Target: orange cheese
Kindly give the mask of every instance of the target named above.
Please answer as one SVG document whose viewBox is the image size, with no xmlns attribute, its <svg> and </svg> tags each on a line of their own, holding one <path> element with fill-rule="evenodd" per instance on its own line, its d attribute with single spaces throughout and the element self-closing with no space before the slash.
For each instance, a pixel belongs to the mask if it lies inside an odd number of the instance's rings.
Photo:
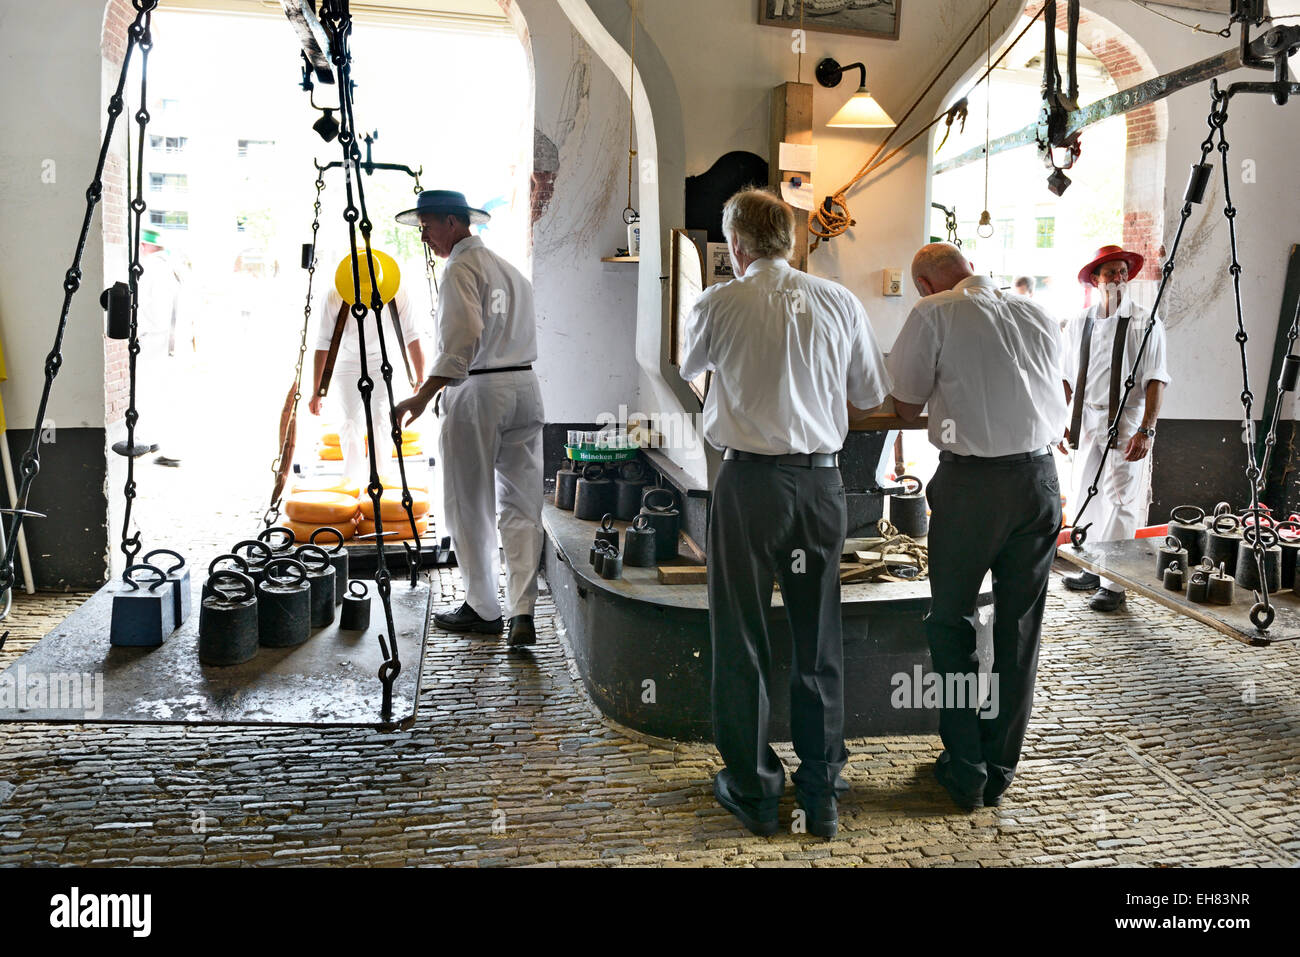
<svg viewBox="0 0 1300 957">
<path fill-rule="evenodd" d="M 386 518 L 384 529 L 384 541 L 410 539 L 411 535 L 410 524 L 403 515 L 403 520 L 390 522 Z M 369 535 L 375 533 L 374 521 L 363 519 L 357 523 L 357 535 Z M 427 515 L 416 518 L 416 527 L 422 536 L 426 533 L 428 525 Z"/>
<path fill-rule="evenodd" d="M 356 498 L 361 495 L 361 488 L 359 484 L 337 476 L 326 476 L 300 481 L 293 486 L 292 492 L 336 492 Z"/>
<path fill-rule="evenodd" d="M 339 432 L 327 432 L 322 437 L 322 441 L 324 445 L 337 447 L 341 445 L 341 440 Z"/>
<path fill-rule="evenodd" d="M 381 497 L 381 514 L 385 522 L 406 520 L 406 513 L 401 501 L 402 495 L 400 488 L 396 489 L 389 488 L 384 490 Z M 430 508 L 428 493 L 412 488 L 411 493 L 413 500 L 412 513 L 418 518 L 427 514 Z M 374 513 L 373 500 L 367 495 L 363 495 L 360 501 L 361 515 L 362 519 L 373 519 Z"/>
<path fill-rule="evenodd" d="M 407 458 L 419 456 L 423 454 L 422 446 L 415 444 L 403 444 L 401 451 L 402 457 Z M 398 454 L 398 450 L 394 447 L 391 457 L 396 458 Z"/>
<path fill-rule="evenodd" d="M 321 447 L 319 454 L 320 459 L 324 461 L 342 461 L 342 451 L 340 447 L 326 445 Z"/>
<path fill-rule="evenodd" d="M 322 525 L 285 520 L 283 525 L 293 531 L 296 544 L 310 543 L 311 536 L 318 528 L 329 527 L 336 528 L 343 536 L 344 540 L 350 540 L 356 533 L 356 521 L 350 521 L 329 525 Z M 329 550 L 336 542 L 332 535 L 322 536 L 320 544 Z"/>
<path fill-rule="evenodd" d="M 358 505 L 356 498 L 342 493 L 325 491 L 305 491 L 293 493 L 285 502 L 284 507 L 285 514 L 294 521 L 307 524 L 332 525 L 337 522 L 350 522 L 356 517 Z"/>
</svg>

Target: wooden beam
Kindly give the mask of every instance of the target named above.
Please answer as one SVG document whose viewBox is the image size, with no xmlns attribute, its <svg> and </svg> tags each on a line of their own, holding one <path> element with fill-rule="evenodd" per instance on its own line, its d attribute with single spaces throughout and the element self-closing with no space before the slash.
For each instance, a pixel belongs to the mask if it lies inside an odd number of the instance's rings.
<svg viewBox="0 0 1300 957">
<path fill-rule="evenodd" d="M 308 0 L 282 0 L 282 5 L 286 16 L 293 27 L 304 52 L 310 61 L 318 82 L 325 84 L 334 84 L 334 78 L 332 65 L 329 54 L 329 40 L 325 31 Z"/>
<path fill-rule="evenodd" d="M 769 153 L 769 186 L 777 189 L 782 182 L 788 182 L 792 176 L 799 175 L 807 179 L 809 171 L 783 172 L 779 167 L 780 143 L 785 142 L 812 146 L 813 102 L 813 84 L 787 82 L 774 88 L 772 95 Z M 807 271 L 809 241 L 808 222 L 810 214 L 796 209 L 795 250 L 790 262 L 798 269 Z"/>
</svg>

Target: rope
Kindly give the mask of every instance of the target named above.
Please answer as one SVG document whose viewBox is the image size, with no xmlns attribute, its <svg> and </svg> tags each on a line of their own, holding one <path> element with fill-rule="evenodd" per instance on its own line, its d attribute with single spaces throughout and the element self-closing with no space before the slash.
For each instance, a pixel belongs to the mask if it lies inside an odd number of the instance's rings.
<svg viewBox="0 0 1300 957">
<path fill-rule="evenodd" d="M 954 113 L 959 107 L 953 107 L 936 117 L 901 145 L 882 157 L 882 153 L 893 137 L 951 66 L 992 10 L 992 5 L 975 24 L 900 120 L 899 124 L 892 129 L 869 159 L 847 183 L 825 199 L 811 214 L 808 230 L 818 238 L 810 245 L 810 251 L 815 250 L 821 242 L 842 235 L 857 223 L 851 217 L 847 201 L 847 192 L 877 169 L 884 165 L 940 122 Z M 992 65 L 995 69 L 1042 15 L 1041 9 Z M 989 76 L 987 71 L 975 84 L 977 86 Z"/>
<path fill-rule="evenodd" d="M 631 28 L 629 66 L 629 84 L 628 88 L 629 104 L 629 135 L 628 156 L 627 203 L 623 214 L 624 222 L 630 224 L 639 220 L 639 212 L 633 207 L 632 198 L 636 152 L 634 140 L 635 132 L 634 115 L 635 54 L 637 19 L 637 0 L 629 0 L 631 15 Z"/>
</svg>

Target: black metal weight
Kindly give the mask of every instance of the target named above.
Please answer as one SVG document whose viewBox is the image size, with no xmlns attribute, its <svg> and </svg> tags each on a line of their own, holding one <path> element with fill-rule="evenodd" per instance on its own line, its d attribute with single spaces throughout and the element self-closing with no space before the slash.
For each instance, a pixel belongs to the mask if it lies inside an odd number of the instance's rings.
<svg viewBox="0 0 1300 957">
<path fill-rule="evenodd" d="M 370 627 L 371 602 L 366 583 L 359 580 L 353 580 L 348 583 L 343 602 L 340 621 L 340 629 L 350 631 L 365 631 Z"/>
<path fill-rule="evenodd" d="M 298 547 L 294 556 L 306 567 L 310 594 L 310 620 L 312 629 L 328 627 L 335 619 L 336 573 L 328 553 L 321 547 L 310 544 L 305 544 Z"/>
<path fill-rule="evenodd" d="M 1281 589 L 1282 548 L 1277 544 L 1277 533 L 1268 526 L 1259 527 L 1251 525 L 1244 530 L 1235 565 L 1235 579 L 1238 584 L 1249 591 L 1260 591 L 1262 587 L 1259 578 L 1259 569 L 1254 550 L 1257 536 L 1264 549 L 1264 575 L 1267 592 L 1274 593 Z"/>
<path fill-rule="evenodd" d="M 613 482 L 607 475 L 606 469 L 598 463 L 588 463 L 584 468 L 576 486 L 574 511 L 575 517 L 585 520 L 599 520 L 607 513 L 613 513 L 616 508 L 616 490 Z"/>
<path fill-rule="evenodd" d="M 1208 529 L 1205 556 L 1215 568 L 1221 565 L 1235 567 L 1238 548 L 1241 540 L 1240 521 L 1234 514 L 1216 511 Z"/>
<path fill-rule="evenodd" d="M 1163 573 L 1163 583 L 1165 588 L 1172 591 L 1183 591 L 1185 578 L 1183 566 L 1176 560 L 1169 563 Z"/>
<path fill-rule="evenodd" d="M 602 518 L 600 527 L 595 534 L 595 539 L 609 542 L 617 550 L 620 544 L 620 534 L 617 528 L 614 527 L 614 518 L 613 514 L 607 513 Z"/>
<path fill-rule="evenodd" d="M 615 482 L 616 490 L 616 505 L 615 514 L 618 519 L 624 521 L 632 521 L 640 511 L 642 494 L 649 483 L 645 468 L 641 461 L 635 460 L 622 464 Z"/>
<path fill-rule="evenodd" d="M 643 494 L 641 515 L 645 516 L 656 537 L 656 561 L 660 562 L 675 559 L 678 553 L 678 539 L 680 531 L 680 514 L 675 506 L 676 498 L 671 490 L 661 487 L 647 489 Z"/>
<path fill-rule="evenodd" d="M 1182 569 L 1188 567 L 1188 552 L 1181 545 L 1178 539 L 1171 536 L 1167 536 L 1164 544 L 1160 546 L 1157 556 L 1157 564 L 1156 573 L 1157 577 L 1162 577 L 1167 567 L 1173 562 L 1177 561 Z"/>
<path fill-rule="evenodd" d="M 611 580 L 621 578 L 624 561 L 616 546 L 609 546 L 604 552 L 598 572 L 602 578 Z"/>
<path fill-rule="evenodd" d="M 333 535 L 337 540 L 334 547 L 326 550 L 333 565 L 335 573 L 335 605 L 341 604 L 346 591 L 350 573 L 348 552 L 344 544 L 345 540 L 342 534 L 338 529 L 331 527 L 324 527 L 315 529 L 310 537 L 310 543 L 318 546 L 317 537 L 324 535 Z"/>
<path fill-rule="evenodd" d="M 580 473 L 567 466 L 557 471 L 556 478 L 555 504 L 557 508 L 568 511 L 573 511 L 575 507 L 575 500 L 577 484 Z"/>
<path fill-rule="evenodd" d="M 1278 535 L 1278 545 L 1281 550 L 1280 581 L 1280 589 L 1290 589 L 1294 587 L 1296 575 L 1297 561 L 1300 557 L 1300 523 L 1293 520 L 1288 520 L 1279 523 L 1275 529 Z"/>
<path fill-rule="evenodd" d="M 1213 569 L 1204 561 L 1193 570 L 1188 578 L 1187 591 L 1187 600 L 1196 603 L 1208 603 L 1208 587 L 1209 577 Z"/>
<path fill-rule="evenodd" d="M 304 643 L 311 635 L 311 590 L 305 566 L 295 558 L 274 558 L 266 567 L 264 580 L 258 586 L 259 644 L 268 647 L 291 647 Z"/>
<path fill-rule="evenodd" d="M 1224 565 L 1220 565 L 1216 570 L 1211 572 L 1209 576 L 1207 595 L 1208 601 L 1213 604 L 1230 605 L 1234 599 L 1234 581 L 1232 576 L 1226 573 Z"/>
<path fill-rule="evenodd" d="M 1197 506 L 1177 506 L 1171 511 L 1168 527 L 1169 536 L 1176 538 L 1188 552 L 1188 568 L 1198 564 L 1206 552 L 1208 533 L 1204 511 Z"/>
<path fill-rule="evenodd" d="M 913 490 L 891 495 L 889 508 L 890 520 L 899 533 L 914 538 L 925 537 L 928 533 L 928 513 L 923 481 L 913 475 L 902 475 L 896 480 L 901 484 L 906 483 L 914 485 Z"/>
<path fill-rule="evenodd" d="M 655 532 L 648 519 L 643 515 L 637 515 L 626 532 L 623 558 L 626 565 L 636 567 L 653 567 L 656 563 L 656 537 Z"/>
<path fill-rule="evenodd" d="M 617 554 L 617 548 L 607 540 L 601 539 L 597 539 L 593 545 L 593 552 L 592 565 L 597 575 L 604 577 L 604 570 L 605 562 L 609 556 Z"/>
<path fill-rule="evenodd" d="M 148 647 L 160 646 L 177 626 L 172 588 L 168 586 L 166 573 L 156 566 L 145 564 L 132 564 L 123 572 L 123 581 L 128 588 L 114 595 L 110 627 L 110 643 L 117 646 Z M 141 590 L 136 574 L 146 574 L 157 579 L 145 590 Z"/>
<path fill-rule="evenodd" d="M 146 564 L 156 564 L 151 560 L 156 556 L 168 556 L 175 559 L 176 563 L 164 571 L 172 589 L 175 613 L 176 626 L 178 627 L 187 620 L 191 611 L 191 578 L 184 557 L 174 550 L 160 548 L 155 549 L 144 555 L 142 561 Z"/>
<path fill-rule="evenodd" d="M 249 572 L 249 565 L 243 558 L 233 553 L 216 556 L 208 565 L 208 576 L 202 589 L 201 600 L 215 594 L 213 579 L 217 571 L 222 570 L 223 563 L 237 566 L 223 570 L 237 571 L 253 580 Z M 254 588 L 257 583 L 254 579 Z"/>
<path fill-rule="evenodd" d="M 130 338 L 130 290 L 127 283 L 119 281 L 101 293 L 100 306 L 106 310 L 106 336 L 111 339 L 126 340 Z"/>
<path fill-rule="evenodd" d="M 205 585 L 206 596 L 202 599 L 200 608 L 198 649 L 200 661 L 205 665 L 226 666 L 240 664 L 252 659 L 258 651 L 259 641 L 257 586 L 246 574 L 229 569 L 218 569 L 211 574 Z"/>
<path fill-rule="evenodd" d="M 246 573 L 259 585 L 264 579 L 266 566 L 274 557 L 270 546 L 261 540 L 249 539 L 236 543 L 231 549 L 230 553 L 243 559 L 246 565 Z"/>
</svg>

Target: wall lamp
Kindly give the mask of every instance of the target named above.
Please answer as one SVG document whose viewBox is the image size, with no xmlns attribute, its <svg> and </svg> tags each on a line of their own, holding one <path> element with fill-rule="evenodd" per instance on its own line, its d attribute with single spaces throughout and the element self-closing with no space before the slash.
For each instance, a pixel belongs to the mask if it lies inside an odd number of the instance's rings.
<svg viewBox="0 0 1300 957">
<path fill-rule="evenodd" d="M 841 82 L 844 72 L 855 68 L 861 70 L 861 82 L 858 90 L 848 102 L 828 121 L 827 126 L 835 128 L 891 128 L 897 125 L 866 88 L 865 63 L 859 62 L 843 66 L 828 56 L 818 63 L 814 75 L 823 87 L 834 88 Z"/>
</svg>

